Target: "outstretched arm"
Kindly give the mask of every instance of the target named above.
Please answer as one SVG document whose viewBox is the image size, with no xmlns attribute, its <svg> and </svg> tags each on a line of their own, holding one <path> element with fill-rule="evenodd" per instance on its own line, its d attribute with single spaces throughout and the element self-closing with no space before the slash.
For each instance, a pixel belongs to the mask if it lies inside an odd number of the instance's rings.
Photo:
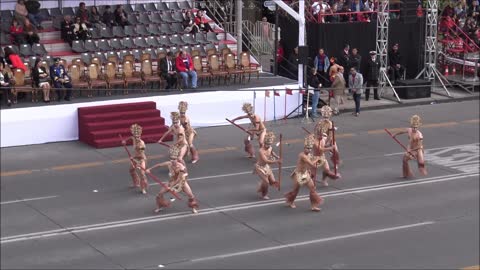
<svg viewBox="0 0 480 270">
<path fill-rule="evenodd" d="M 173 126 L 171 126 L 166 133 L 164 133 L 162 137 L 159 139 L 158 143 L 162 142 L 165 137 L 170 134 L 173 130 Z"/>
<path fill-rule="evenodd" d="M 145 170 L 149 173 L 150 173 L 152 169 L 159 167 L 163 167 L 168 166 L 170 162 L 168 161 L 165 162 L 159 163 Z"/>
<path fill-rule="evenodd" d="M 408 130 L 402 130 L 404 131 L 400 131 L 393 134 L 392 136 L 395 137 L 398 135 L 404 134 L 408 133 Z"/>
<path fill-rule="evenodd" d="M 122 141 L 122 144 L 125 145 L 126 145 L 129 140 L 133 139 L 133 136 L 131 136 L 127 138 Z"/>
<path fill-rule="evenodd" d="M 248 115 L 242 115 L 244 116 L 240 116 L 233 119 L 230 121 L 234 122 L 238 120 L 248 118 Z"/>
</svg>

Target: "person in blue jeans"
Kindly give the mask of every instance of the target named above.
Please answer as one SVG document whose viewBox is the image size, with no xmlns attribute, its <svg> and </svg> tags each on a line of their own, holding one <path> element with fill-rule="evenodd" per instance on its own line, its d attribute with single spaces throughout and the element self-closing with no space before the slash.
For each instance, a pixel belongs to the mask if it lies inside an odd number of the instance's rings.
<svg viewBox="0 0 480 270">
<path fill-rule="evenodd" d="M 189 85 L 188 80 L 190 76 L 191 78 L 191 88 L 196 90 L 197 86 L 197 74 L 194 68 L 192 59 L 191 58 L 186 52 L 182 51 L 181 51 L 179 55 L 176 59 L 176 68 L 183 80 L 183 86 L 187 89 Z"/>
<path fill-rule="evenodd" d="M 316 69 L 312 67 L 311 71 L 311 75 L 309 77 L 308 83 L 310 87 L 314 88 L 314 93 L 312 99 L 312 111 L 311 116 L 312 118 L 316 118 L 318 117 L 317 108 L 319 102 L 320 94 L 320 89 L 322 85 L 319 80 L 319 79 L 316 75 Z"/>
<path fill-rule="evenodd" d="M 363 92 L 363 77 L 361 73 L 357 72 L 356 68 L 354 67 L 353 66 L 350 70 L 349 81 L 349 87 L 352 91 L 353 97 L 355 104 L 355 111 L 354 115 L 358 117 L 360 113 L 360 102 L 361 96 Z"/>
</svg>

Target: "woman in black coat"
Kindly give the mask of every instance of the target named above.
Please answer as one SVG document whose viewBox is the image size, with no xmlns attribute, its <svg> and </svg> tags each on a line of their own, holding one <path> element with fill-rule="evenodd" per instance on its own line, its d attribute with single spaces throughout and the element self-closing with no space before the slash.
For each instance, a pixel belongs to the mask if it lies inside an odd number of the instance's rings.
<svg viewBox="0 0 480 270">
<path fill-rule="evenodd" d="M 49 101 L 50 103 L 50 91 L 51 87 L 49 81 L 49 76 L 45 67 L 41 66 L 40 63 L 40 59 L 37 59 L 33 68 L 32 69 L 31 74 L 34 86 L 34 87 L 42 89 L 44 97 L 44 102 L 48 103 Z"/>
</svg>

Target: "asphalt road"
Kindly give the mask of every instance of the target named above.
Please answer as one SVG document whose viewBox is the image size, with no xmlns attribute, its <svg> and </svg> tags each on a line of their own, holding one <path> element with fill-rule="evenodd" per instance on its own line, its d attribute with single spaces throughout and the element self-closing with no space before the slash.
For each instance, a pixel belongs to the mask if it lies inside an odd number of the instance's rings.
<svg viewBox="0 0 480 270">
<path fill-rule="evenodd" d="M 270 190 L 271 201 L 260 200 L 256 192 L 258 178 L 252 174 L 253 162 L 244 157 L 242 132 L 233 126 L 198 129 L 197 146 L 200 150 L 200 162 L 189 167 L 192 188 L 200 204 L 199 214 L 191 215 L 185 200 L 173 202 L 172 207 L 158 214 L 153 213 L 158 186 L 153 180 L 146 196 L 129 189 L 128 161 L 123 148 L 95 149 L 77 142 L 59 143 L 1 149 L 1 269 L 82 269 L 237 268 L 251 268 L 382 269 L 391 268 L 458 269 L 479 264 L 479 101 L 461 102 L 363 112 L 359 119 L 347 114 L 334 117 L 337 128 L 337 140 L 344 163 L 340 170 L 343 178 L 334 182 L 327 188 L 316 188 L 326 201 L 320 213 L 310 212 L 306 189 L 302 190 L 297 200 L 297 209 L 286 208 L 282 195 L 293 186 L 289 177 L 298 154 L 303 148 L 303 126 L 312 130 L 313 124 L 297 119 L 267 123 L 268 128 L 284 136 L 284 165 L 281 191 Z M 402 149 L 382 130 L 406 127 L 412 114 L 422 115 L 425 141 L 428 176 L 420 177 L 415 165 L 411 164 L 417 177 L 411 181 L 400 178 Z M 148 144 L 149 165 L 166 160 L 166 147 Z M 158 169 L 153 172 L 163 179 L 167 178 L 165 169 Z"/>
</svg>

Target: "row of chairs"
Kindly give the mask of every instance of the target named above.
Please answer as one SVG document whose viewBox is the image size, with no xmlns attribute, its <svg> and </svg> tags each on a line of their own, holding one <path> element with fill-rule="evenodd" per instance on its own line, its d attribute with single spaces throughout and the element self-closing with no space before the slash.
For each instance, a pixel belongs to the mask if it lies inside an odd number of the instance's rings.
<svg viewBox="0 0 480 270">
<path fill-rule="evenodd" d="M 120 50 L 125 49 L 146 48 L 171 47 L 201 45 L 205 45 L 219 43 L 217 36 L 207 36 L 207 38 L 201 33 L 195 36 L 188 34 L 183 35 L 161 36 L 157 37 L 153 36 L 146 38 L 141 37 L 133 38 L 126 37 L 122 39 L 112 38 L 114 39 L 101 39 L 96 41 L 91 39 L 83 41 L 79 40 L 72 41 L 72 51 L 79 53 L 88 52 L 103 51 Z"/>
<path fill-rule="evenodd" d="M 92 38 L 96 39 L 101 38 L 110 38 L 117 37 L 115 38 L 132 37 L 144 36 L 159 35 L 166 35 L 181 34 L 185 33 L 185 29 L 181 23 L 165 23 L 157 24 L 154 23 L 146 25 L 141 24 L 131 25 L 127 25 L 123 27 L 119 26 L 96 28 L 88 28 L 92 35 Z M 210 32 L 206 34 L 216 35 L 216 33 Z"/>
<path fill-rule="evenodd" d="M 24 57 L 35 56 L 46 56 L 48 53 L 43 44 L 39 44 L 37 43 L 32 45 L 26 44 L 22 44 L 19 46 L 13 45 L 11 45 L 5 46 L 10 48 L 17 54 Z M 4 51 L 2 46 L 0 49 L 0 56 L 4 57 Z"/>
<path fill-rule="evenodd" d="M 193 5 L 187 1 L 179 1 L 177 2 L 168 2 L 150 3 L 142 4 L 144 3 L 130 4 L 124 4 L 123 8 L 127 14 L 134 13 L 146 13 L 159 12 L 174 11 L 189 10 L 193 9 Z M 78 11 L 79 7 L 75 7 L 53 8 L 43 8 L 39 9 L 39 13 L 45 18 L 60 17 L 67 15 L 75 16 Z M 10 21 L 13 19 L 13 10 L 1 10 L 0 13 L 1 20 Z M 96 6 L 100 14 L 104 14 L 103 13 L 105 9 L 105 5 Z M 112 5 L 114 9 L 116 5 Z"/>
</svg>

